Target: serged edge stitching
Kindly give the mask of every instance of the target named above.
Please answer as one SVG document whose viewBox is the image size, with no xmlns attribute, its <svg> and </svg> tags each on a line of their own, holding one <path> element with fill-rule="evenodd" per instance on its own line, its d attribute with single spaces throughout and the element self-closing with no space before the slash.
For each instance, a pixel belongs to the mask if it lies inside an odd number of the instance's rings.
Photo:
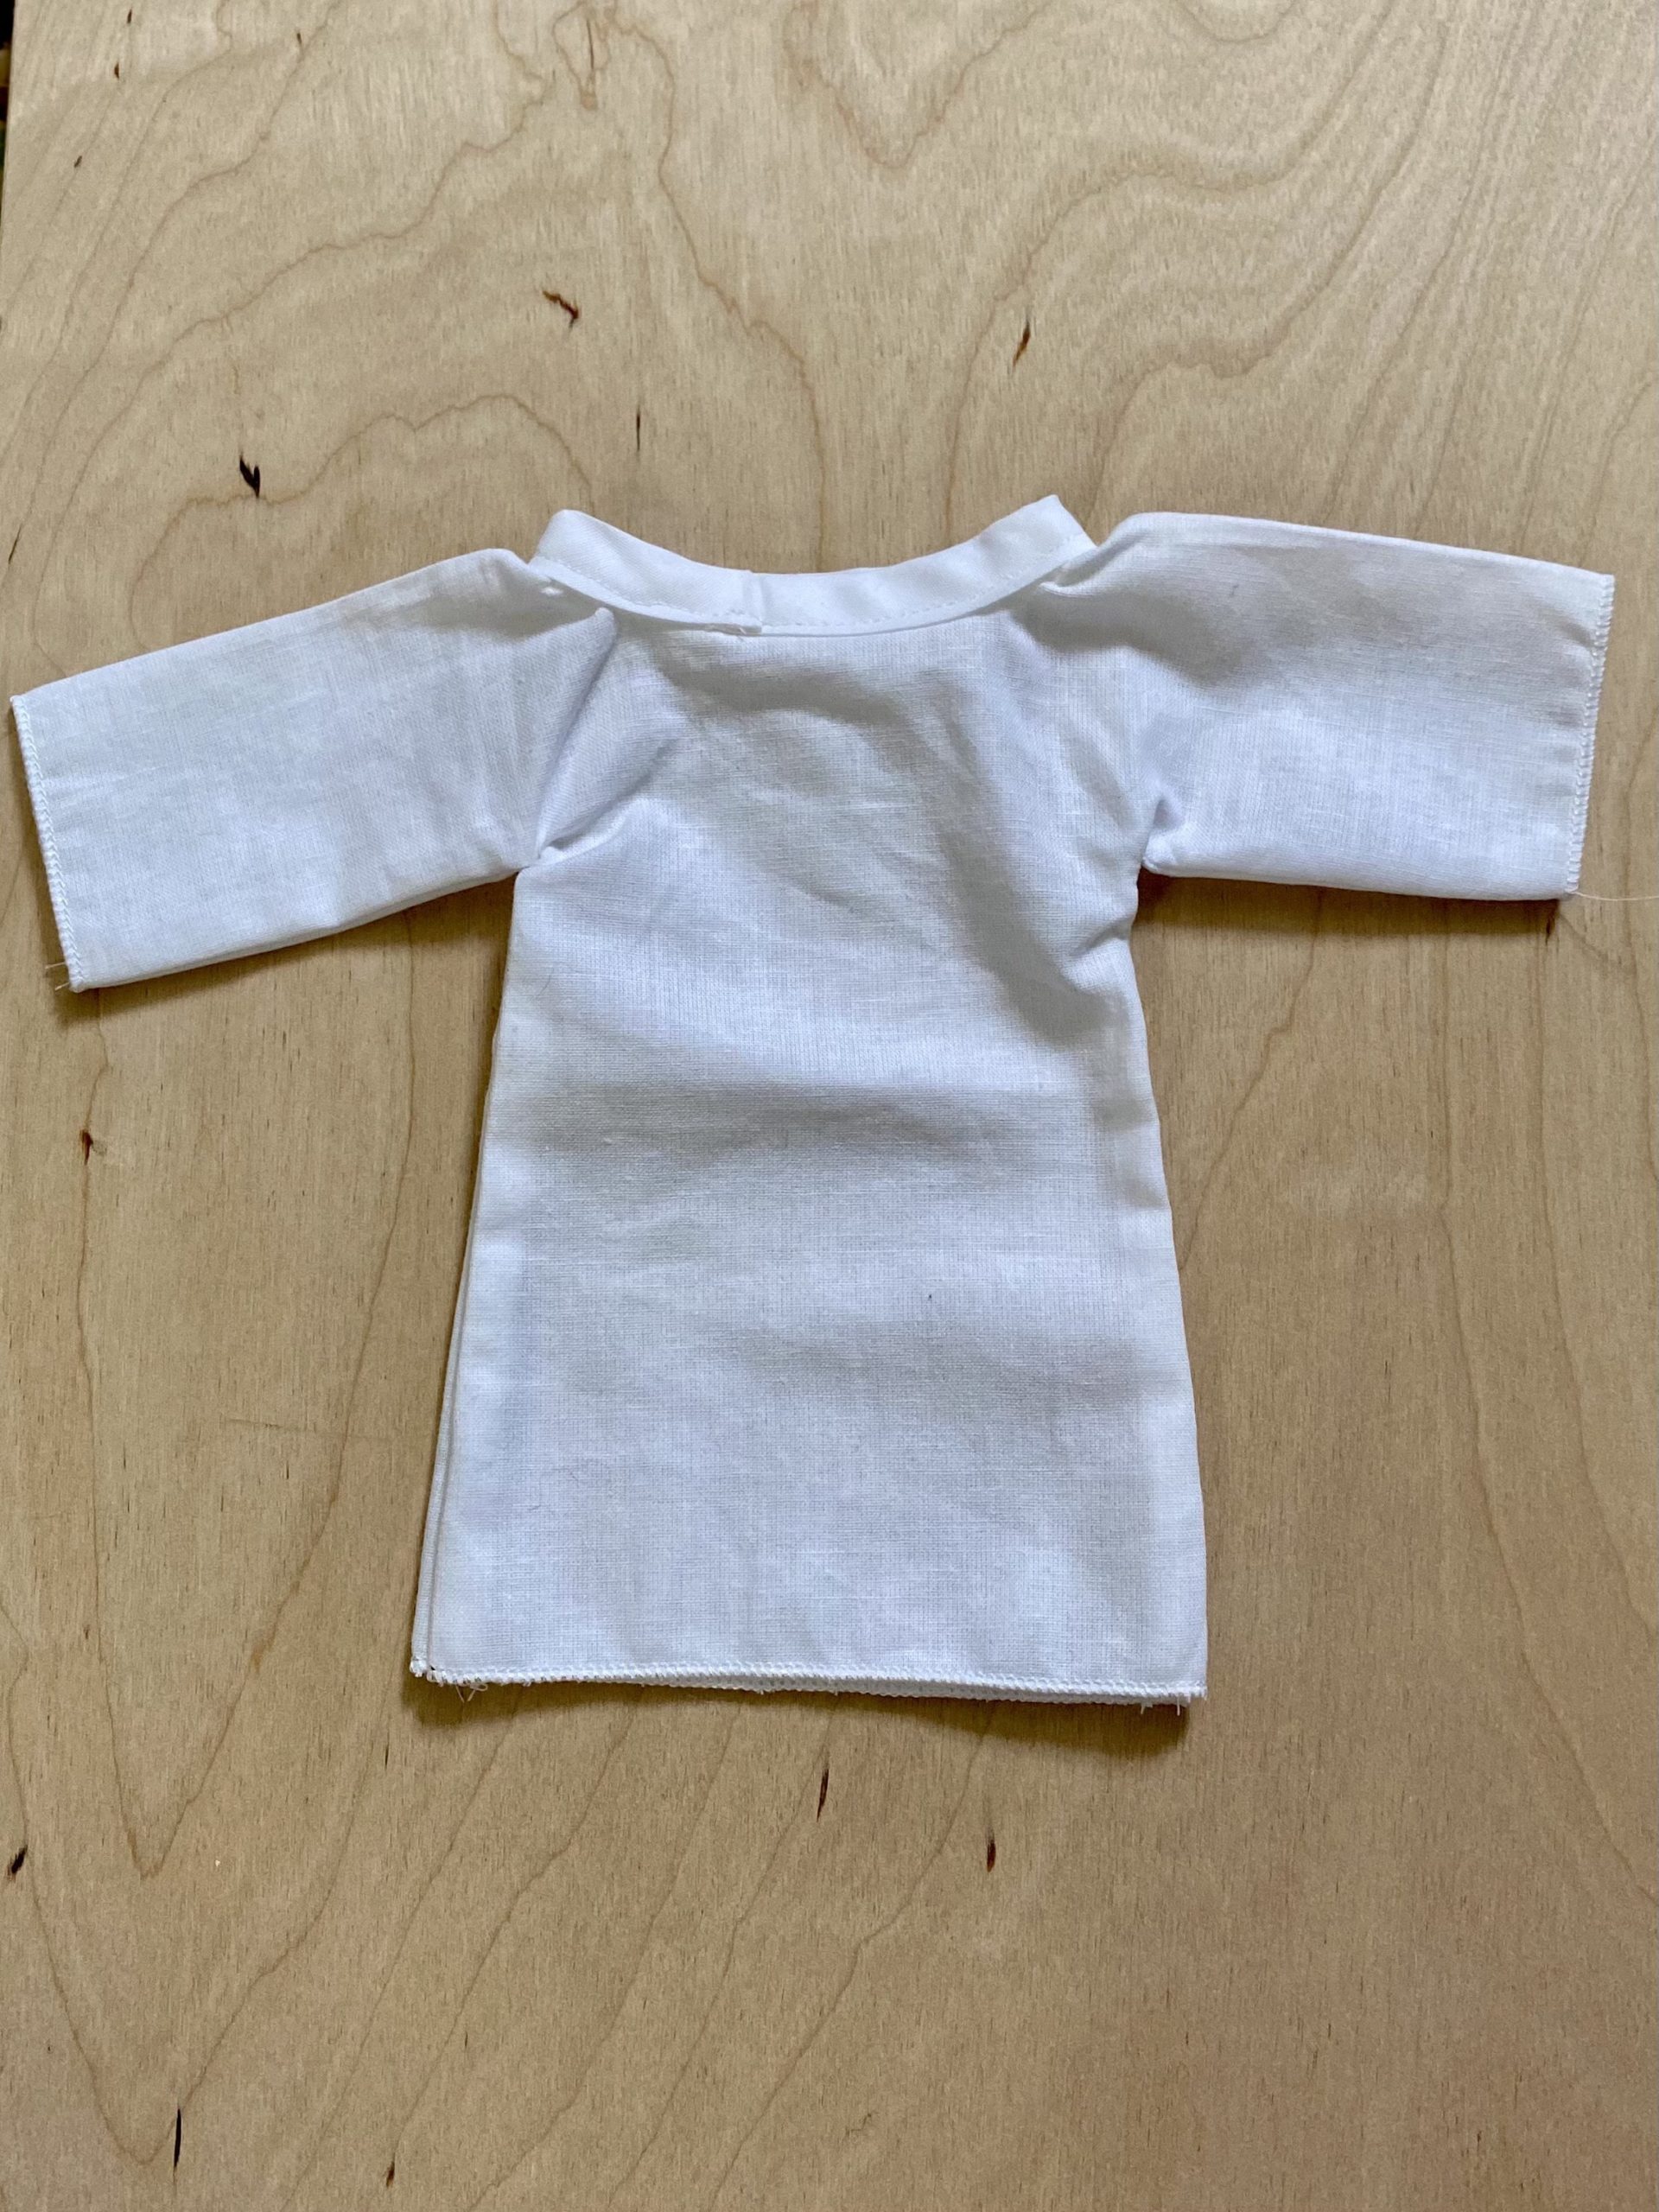
<svg viewBox="0 0 1659 2212">
<path fill-rule="evenodd" d="M 1568 830 L 1568 869 L 1564 896 L 1572 896 L 1577 890 L 1580 880 L 1600 698 L 1608 647 L 1616 579 L 1610 574 L 1605 580 L 1592 655 L 1592 664 L 1579 741 L 1579 763 L 1573 813 Z"/>
<path fill-rule="evenodd" d="M 992 1680 L 837 1675 L 823 1669 L 784 1667 L 713 1669 L 643 1667 L 601 1670 L 560 1669 L 501 1669 L 472 1674 L 436 1668 L 410 1656 L 410 1673 L 446 1687 L 473 1688 L 536 1683 L 579 1683 L 760 1690 L 795 1689 L 918 1697 L 957 1696 L 1084 1702 L 1187 1703 L 1205 1697 L 1203 1683 L 1154 1684 L 1128 1682 L 1073 1683 L 1035 1678 L 1005 1678 Z"/>
<path fill-rule="evenodd" d="M 86 979 L 70 918 L 67 890 L 47 792 L 45 775 L 22 698 L 11 699 L 31 801 L 34 808 L 56 925 L 72 988 L 80 989 Z"/>
</svg>

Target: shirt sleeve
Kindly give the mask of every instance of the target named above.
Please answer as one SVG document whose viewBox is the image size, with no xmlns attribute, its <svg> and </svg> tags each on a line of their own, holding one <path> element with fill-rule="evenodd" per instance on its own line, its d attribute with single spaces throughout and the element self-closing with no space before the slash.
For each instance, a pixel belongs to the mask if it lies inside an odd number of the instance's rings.
<svg viewBox="0 0 1659 2212">
<path fill-rule="evenodd" d="M 556 753 L 607 653 L 614 618 L 504 550 L 456 557 L 320 606 L 134 658 L 28 691 L 12 701 L 70 985 L 80 991 L 312 938 L 466 886 L 517 873 L 545 842 L 542 814 Z"/>
<path fill-rule="evenodd" d="M 1577 888 L 1613 578 L 1587 570 L 1503 554 L 1268 521 L 1156 513 L 1133 517 L 1104 543 L 1093 581 L 1107 628 L 1113 699 L 1135 760 L 1148 869 L 1174 876 L 1211 875 L 1465 899 L 1543 899 Z"/>
</svg>

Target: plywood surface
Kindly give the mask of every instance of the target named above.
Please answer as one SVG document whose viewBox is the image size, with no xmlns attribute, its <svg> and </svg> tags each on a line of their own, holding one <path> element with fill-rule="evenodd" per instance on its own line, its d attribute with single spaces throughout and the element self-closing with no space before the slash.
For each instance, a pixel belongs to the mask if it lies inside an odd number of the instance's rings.
<svg viewBox="0 0 1659 2212">
<path fill-rule="evenodd" d="M 564 8 L 525 0 L 35 0 L 20 9 L 0 267 L 0 683 L 5 688 L 302 604 L 477 544 L 530 547 L 553 509 L 575 504 L 705 559 L 791 569 L 900 558 L 1054 490 L 1099 534 L 1137 508 L 1201 507 L 1487 545 L 1616 570 L 1620 582 L 1583 882 L 1605 902 L 1508 910 L 1149 881 L 1138 934 L 1199 1398 L 1211 1552 L 1212 1694 L 1190 1715 L 806 1697 L 435 1690 L 404 1673 L 420 1529 L 509 908 L 505 887 L 458 898 L 302 950 L 84 999 L 67 995 L 15 744 L 0 785 L 0 2201 L 6 2205 L 882 2212 L 1404 2212 L 1646 2207 L 1654 2190 L 1653 906 L 1654 729 L 1652 52 L 1646 7 L 1576 0 L 834 0 Z"/>
</svg>

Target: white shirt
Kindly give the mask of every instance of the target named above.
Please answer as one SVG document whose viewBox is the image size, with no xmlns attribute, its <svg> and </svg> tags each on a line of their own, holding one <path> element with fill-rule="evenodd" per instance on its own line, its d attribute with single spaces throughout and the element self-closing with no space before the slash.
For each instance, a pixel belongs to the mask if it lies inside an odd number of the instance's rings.
<svg viewBox="0 0 1659 2212">
<path fill-rule="evenodd" d="M 311 938 L 481 880 L 517 876 L 510 949 L 420 1573 L 412 1669 L 448 1682 L 571 1680 L 1186 1701 L 1205 1688 L 1205 1555 L 1192 1395 L 1156 1115 L 1128 942 L 1141 869 L 1477 899 L 1554 899 L 1576 887 L 1612 579 L 1550 563 L 1321 529 L 1193 514 L 1137 514 L 1098 543 L 1051 498 L 950 549 L 884 569 L 779 576 L 699 565 L 571 510 L 556 515 L 532 559 L 481 550 L 323 605 L 45 685 L 13 702 L 72 987 L 101 987 Z"/>
</svg>

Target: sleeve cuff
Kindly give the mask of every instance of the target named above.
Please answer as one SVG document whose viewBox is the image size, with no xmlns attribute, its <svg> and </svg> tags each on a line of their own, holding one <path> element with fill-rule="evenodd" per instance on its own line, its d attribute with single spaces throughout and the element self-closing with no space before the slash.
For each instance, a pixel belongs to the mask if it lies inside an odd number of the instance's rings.
<svg viewBox="0 0 1659 2212">
<path fill-rule="evenodd" d="M 87 988 L 87 979 L 79 956 L 47 790 L 47 779 L 32 733 L 26 696 L 16 696 L 10 702 L 17 729 L 27 782 L 43 855 L 50 897 L 71 989 L 79 991 Z"/>
<path fill-rule="evenodd" d="M 1616 580 L 1611 573 L 1604 577 L 1600 605 L 1586 681 L 1573 810 L 1569 820 L 1561 897 L 1573 896 L 1579 887 L 1586 828 L 1600 698 L 1605 672 Z"/>
</svg>

